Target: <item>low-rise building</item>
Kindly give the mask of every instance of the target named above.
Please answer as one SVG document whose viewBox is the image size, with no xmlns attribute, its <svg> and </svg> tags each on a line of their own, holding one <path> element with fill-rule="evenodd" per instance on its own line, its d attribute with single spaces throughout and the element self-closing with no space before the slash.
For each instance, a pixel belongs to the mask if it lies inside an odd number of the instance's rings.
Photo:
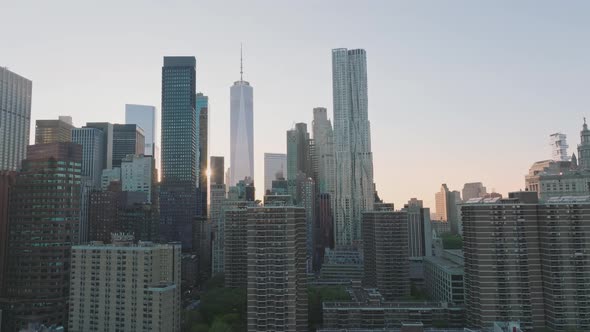
<svg viewBox="0 0 590 332">
<path fill-rule="evenodd" d="M 442 256 L 432 256 L 424 258 L 424 288 L 431 300 L 462 305 L 464 302 L 464 290 L 463 277 L 464 273 L 463 266 L 463 257 L 462 250 L 444 250 Z"/>
</svg>

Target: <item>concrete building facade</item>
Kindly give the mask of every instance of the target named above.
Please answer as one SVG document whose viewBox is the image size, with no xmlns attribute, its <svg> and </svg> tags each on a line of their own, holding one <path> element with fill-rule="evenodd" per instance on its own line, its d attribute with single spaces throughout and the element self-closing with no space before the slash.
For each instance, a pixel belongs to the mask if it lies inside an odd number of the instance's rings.
<svg viewBox="0 0 590 332">
<path fill-rule="evenodd" d="M 70 276 L 70 314 L 68 327 L 70 332 L 101 331 L 145 331 L 180 332 L 181 294 L 180 290 L 181 276 L 181 245 L 177 243 L 165 244 L 154 244 L 146 241 L 135 244 L 115 242 L 110 246 L 98 242 L 87 245 L 72 247 L 72 268 Z"/>
</svg>

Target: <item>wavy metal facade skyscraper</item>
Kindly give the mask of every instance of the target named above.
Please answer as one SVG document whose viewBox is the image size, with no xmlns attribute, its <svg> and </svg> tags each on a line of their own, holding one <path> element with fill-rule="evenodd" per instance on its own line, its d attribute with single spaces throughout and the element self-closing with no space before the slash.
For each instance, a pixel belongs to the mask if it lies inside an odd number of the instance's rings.
<svg viewBox="0 0 590 332">
<path fill-rule="evenodd" d="M 248 82 L 243 80 L 242 66 L 240 74 L 240 80 L 235 82 L 230 89 L 230 100 L 231 98 L 230 111 L 231 128 L 230 137 L 230 181 L 229 186 L 233 186 L 246 177 L 250 177 L 254 181 L 253 136 L 253 89 Z"/>
<path fill-rule="evenodd" d="M 335 240 L 337 245 L 347 245 L 354 244 L 361 240 L 361 222 L 362 212 L 372 210 L 374 199 L 373 168 L 370 135 L 370 124 L 368 118 L 368 106 L 366 52 L 362 49 L 349 50 L 341 48 L 332 50 L 333 99 L 334 115 L 334 134 L 336 165 L 335 212 Z"/>
</svg>

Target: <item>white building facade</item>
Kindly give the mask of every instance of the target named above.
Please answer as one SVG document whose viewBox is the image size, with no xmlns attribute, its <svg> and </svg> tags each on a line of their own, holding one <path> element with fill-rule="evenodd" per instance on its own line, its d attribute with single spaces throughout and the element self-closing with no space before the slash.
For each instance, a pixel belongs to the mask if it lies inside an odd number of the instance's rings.
<svg viewBox="0 0 590 332">
<path fill-rule="evenodd" d="M 121 175 L 122 191 L 143 192 L 147 194 L 147 201 L 151 202 L 155 174 L 154 170 L 155 164 L 152 156 L 129 155 L 123 159 L 121 163 Z"/>
</svg>

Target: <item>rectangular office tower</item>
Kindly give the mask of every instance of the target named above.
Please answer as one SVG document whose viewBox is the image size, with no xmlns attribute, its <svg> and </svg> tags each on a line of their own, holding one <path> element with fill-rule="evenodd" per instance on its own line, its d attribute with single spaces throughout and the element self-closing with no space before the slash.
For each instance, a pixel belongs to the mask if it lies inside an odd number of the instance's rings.
<svg viewBox="0 0 590 332">
<path fill-rule="evenodd" d="M 207 195 L 208 191 L 208 175 L 207 177 L 208 162 L 208 96 L 203 95 L 203 93 L 197 93 L 196 98 L 197 126 L 197 139 L 198 155 L 196 169 L 197 167 L 198 181 L 198 200 L 197 213 L 201 218 L 206 218 L 208 213 L 207 214 L 208 199 Z"/>
<path fill-rule="evenodd" d="M 70 303 L 69 332 L 101 331 L 143 331 L 180 332 L 181 293 L 180 289 L 181 275 L 181 244 L 156 244 L 149 242 L 140 242 L 136 245 L 114 239 L 113 245 L 106 245 L 99 242 L 72 247 L 72 268 L 70 280 Z M 125 234 L 115 236 L 124 238 Z"/>
<path fill-rule="evenodd" d="M 95 122 L 93 123 L 87 123 L 84 128 L 94 128 L 99 129 L 104 132 L 103 153 L 103 157 L 101 158 L 103 161 L 102 169 L 113 169 L 113 162 L 112 158 L 113 154 L 113 131 L 114 129 L 113 124 L 106 122 Z"/>
<path fill-rule="evenodd" d="M 282 206 L 266 206 L 249 209 L 247 232 L 247 250 L 249 254 L 247 260 L 247 318 L 248 331 L 308 331 L 307 312 L 306 239 L 305 228 L 305 208 Z"/>
<path fill-rule="evenodd" d="M 370 126 L 368 115 L 367 64 L 365 50 L 361 49 L 349 50 L 341 48 L 332 50 L 332 64 L 334 119 L 334 144 L 336 168 L 336 184 L 334 204 L 335 218 L 335 237 L 337 245 L 348 245 L 356 243 L 361 237 L 361 224 L 362 212 L 372 210 L 374 199 L 373 164 L 370 135 Z"/>
<path fill-rule="evenodd" d="M 196 88 L 196 57 L 164 57 L 164 64 L 162 70 L 161 145 L 161 164 L 162 168 L 161 179 L 162 183 L 160 193 L 161 233 L 162 239 L 166 241 L 181 241 L 184 250 L 191 250 L 193 246 L 193 225 L 197 210 L 197 197 L 196 192 L 198 180 L 197 163 L 198 154 L 197 137 Z"/>
<path fill-rule="evenodd" d="M 408 239 L 407 235 L 408 225 L 408 216 L 406 211 L 395 211 L 383 208 L 379 210 L 364 212 L 362 225 L 364 260 L 364 275 L 363 286 L 371 288 L 377 288 L 386 300 L 401 300 L 410 294 L 408 247 Z"/>
<path fill-rule="evenodd" d="M 74 128 L 72 131 L 72 142 L 82 145 L 82 151 L 83 155 L 82 160 L 82 173 L 81 175 L 91 182 L 93 188 L 96 189 L 100 188 L 101 183 L 102 169 L 104 162 L 103 160 L 104 134 L 102 130 L 94 128 Z"/>
<path fill-rule="evenodd" d="M 51 144 L 34 145 L 27 147 L 27 156 L 18 175 L 10 196 L 7 281 L 5 285 L 5 298 L 0 305 L 3 311 L 6 331 L 12 331 L 27 327 L 28 323 L 36 323 L 66 325 L 68 312 L 67 303 L 69 286 L 70 260 L 70 249 L 78 240 L 78 232 L 80 213 L 80 180 L 82 157 L 82 147 L 74 143 L 49 143 Z"/>
<path fill-rule="evenodd" d="M 11 71 L 4 67 L 0 67 L 0 170 L 8 170 L 15 171 L 20 168 L 21 162 L 25 158 L 26 152 L 26 148 L 29 143 L 29 137 L 31 110 L 32 82 L 29 80 Z"/>
<path fill-rule="evenodd" d="M 145 136 L 144 131 L 138 124 L 113 124 L 113 142 L 112 167 L 121 167 L 121 161 L 128 155 L 135 155 L 144 154 L 145 148 Z"/>
<path fill-rule="evenodd" d="M 67 116 L 59 116 L 59 119 L 45 120 L 36 120 L 35 137 L 35 144 L 43 144 L 59 142 L 72 142 L 72 130 L 74 127 L 71 121 L 71 117 Z"/>
<path fill-rule="evenodd" d="M 156 157 L 156 108 L 155 106 L 131 104 L 125 104 L 125 124 L 135 124 L 143 129 L 145 140 L 145 148 L 143 154 L 147 156 L 148 155 Z"/>
</svg>

